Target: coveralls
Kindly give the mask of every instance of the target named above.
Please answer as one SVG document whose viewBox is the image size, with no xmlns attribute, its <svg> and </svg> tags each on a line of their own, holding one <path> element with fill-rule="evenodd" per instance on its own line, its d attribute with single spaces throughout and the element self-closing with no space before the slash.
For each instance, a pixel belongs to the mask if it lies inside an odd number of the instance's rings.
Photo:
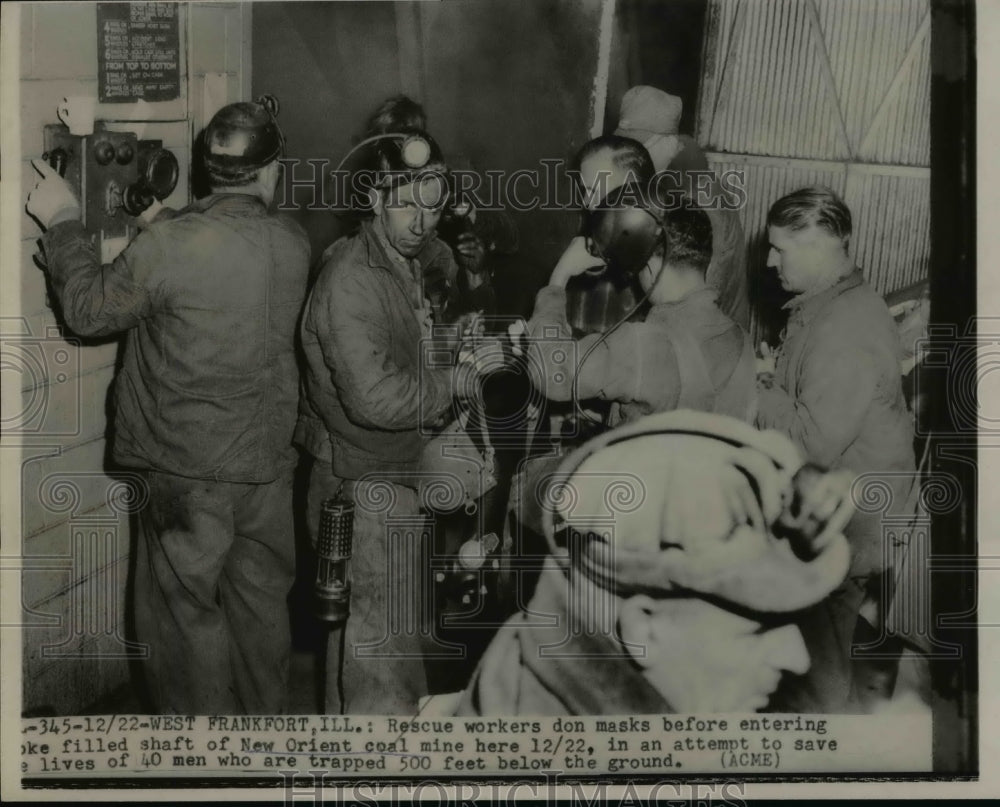
<svg viewBox="0 0 1000 807">
<path fill-rule="evenodd" d="M 422 657 L 433 648 L 428 626 L 431 597 L 426 556 L 430 541 L 428 520 L 421 513 L 416 491 L 421 454 L 431 429 L 447 420 L 453 396 L 451 359 L 428 350 L 433 316 L 449 317 L 459 295 L 453 284 L 458 272 L 447 246 L 435 238 L 411 261 L 392 251 L 371 221 L 365 221 L 356 235 L 335 242 L 325 253 L 323 265 L 307 303 L 301 330 L 307 366 L 305 375 L 306 413 L 300 420 L 297 437 L 316 459 L 310 481 L 309 506 L 311 521 L 324 498 L 340 493 L 356 502 L 353 544 L 351 614 L 344 627 L 340 681 L 335 674 L 339 652 L 332 640 L 328 657 L 326 709 L 351 714 L 413 714 L 428 687 Z M 446 357 L 451 356 L 449 343 L 440 341 Z"/>
<path fill-rule="evenodd" d="M 80 222 L 62 222 L 42 236 L 49 275 L 68 327 L 82 336 L 103 336 L 125 331 L 124 351 L 116 382 L 112 456 L 116 463 L 144 471 L 146 501 L 139 513 L 134 585 L 136 637 L 150 649 L 145 669 L 154 708 L 170 714 L 280 713 L 285 708 L 290 637 L 286 599 L 294 579 L 294 544 L 290 480 L 297 457 L 291 442 L 296 416 L 297 369 L 294 350 L 295 329 L 305 292 L 309 255 L 307 237 L 296 223 L 270 215 L 260 197 L 237 193 L 212 195 L 171 216 L 163 216 L 138 235 L 111 264 L 102 266 Z"/>
<path fill-rule="evenodd" d="M 856 269 L 833 286 L 816 293 L 799 295 L 787 304 L 791 314 L 777 354 L 773 387 L 759 389 L 758 427 L 777 430 L 789 436 L 807 459 L 832 469 L 847 469 L 885 485 L 885 509 L 871 510 L 864 501 L 871 494 L 860 494 L 857 512 L 844 531 L 853 551 L 849 580 L 825 601 L 808 612 L 801 626 L 814 664 L 807 675 L 776 695 L 782 708 L 800 711 L 835 712 L 847 709 L 850 695 L 850 650 L 860 607 L 871 581 L 889 566 L 894 548 L 885 544 L 882 533 L 883 517 L 905 515 L 914 481 L 913 424 L 905 404 L 900 371 L 900 347 L 897 329 L 885 303 Z"/>
</svg>

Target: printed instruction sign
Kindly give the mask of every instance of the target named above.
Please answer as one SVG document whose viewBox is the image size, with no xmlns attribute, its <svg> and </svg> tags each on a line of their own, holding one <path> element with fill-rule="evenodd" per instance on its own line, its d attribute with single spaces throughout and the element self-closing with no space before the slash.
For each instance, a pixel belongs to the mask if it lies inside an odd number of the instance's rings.
<svg viewBox="0 0 1000 807">
<path fill-rule="evenodd" d="M 97 3 L 99 100 L 103 102 L 168 101 L 180 96 L 180 48 L 177 4 L 158 2 L 136 2 L 132 3 Z"/>
</svg>

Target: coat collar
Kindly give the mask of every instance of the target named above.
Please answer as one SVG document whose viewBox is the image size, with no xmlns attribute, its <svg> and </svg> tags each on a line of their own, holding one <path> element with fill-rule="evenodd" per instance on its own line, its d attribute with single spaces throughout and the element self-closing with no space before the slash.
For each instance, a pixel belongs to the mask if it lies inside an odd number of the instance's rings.
<svg viewBox="0 0 1000 807">
<path fill-rule="evenodd" d="M 818 291 L 800 294 L 785 303 L 783 307 L 804 320 L 811 318 L 817 312 L 823 308 L 831 301 L 847 291 L 861 285 L 864 281 L 861 270 L 855 267 L 852 271 L 837 281 L 834 285 Z"/>
<path fill-rule="evenodd" d="M 674 316 L 679 312 L 694 311 L 701 311 L 715 306 L 718 295 L 717 289 L 705 286 L 689 293 L 679 300 L 656 304 L 651 307 L 649 316 L 663 316 L 667 317 Z"/>
<path fill-rule="evenodd" d="M 559 615 L 558 624 L 554 626 L 521 626 L 518 632 L 522 663 L 544 686 L 564 703 L 571 714 L 633 714 L 672 713 L 672 709 L 663 697 L 645 678 L 616 638 L 596 632 L 575 632 L 569 622 L 568 582 L 564 574 L 549 561 L 540 578 L 529 611 L 536 614 Z"/>
<path fill-rule="evenodd" d="M 203 212 L 218 207 L 225 210 L 242 211 L 251 211 L 263 213 L 267 213 L 267 207 L 259 196 L 241 193 L 213 193 L 191 204 L 189 209 Z"/>
<path fill-rule="evenodd" d="M 374 219 L 370 219 L 363 222 L 359 233 L 365 252 L 368 265 L 373 268 L 390 268 L 393 263 L 381 239 L 374 229 Z"/>
</svg>

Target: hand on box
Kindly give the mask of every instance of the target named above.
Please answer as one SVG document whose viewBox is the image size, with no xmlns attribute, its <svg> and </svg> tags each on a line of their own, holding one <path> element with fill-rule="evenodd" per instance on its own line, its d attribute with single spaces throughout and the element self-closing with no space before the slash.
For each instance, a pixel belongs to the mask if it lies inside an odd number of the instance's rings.
<svg viewBox="0 0 1000 807">
<path fill-rule="evenodd" d="M 483 315 L 481 311 L 475 311 L 461 315 L 458 320 L 458 324 L 463 340 L 473 338 L 484 336 L 486 324 Z"/>
<path fill-rule="evenodd" d="M 513 355 L 519 357 L 524 356 L 524 348 L 528 335 L 526 322 L 519 318 L 508 326 L 507 333 L 511 343 Z"/>
<path fill-rule="evenodd" d="M 761 342 L 760 349 L 760 354 L 756 360 L 756 372 L 759 380 L 770 382 L 776 370 L 776 358 L 773 349 L 765 342 Z"/>
</svg>

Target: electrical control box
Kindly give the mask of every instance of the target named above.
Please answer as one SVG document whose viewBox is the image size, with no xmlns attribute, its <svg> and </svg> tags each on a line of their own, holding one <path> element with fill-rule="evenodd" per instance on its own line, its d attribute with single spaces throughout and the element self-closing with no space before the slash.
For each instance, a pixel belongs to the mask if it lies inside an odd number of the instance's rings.
<svg viewBox="0 0 1000 807">
<path fill-rule="evenodd" d="M 166 198 L 176 186 L 179 170 L 176 158 L 157 140 L 139 140 L 134 132 L 109 130 L 102 121 L 96 121 L 92 135 L 73 135 L 65 125 L 46 125 L 44 132 L 45 158 L 71 185 L 81 200 L 84 226 L 97 243 L 118 239 L 132 240 L 139 228 L 137 217 L 155 200 Z"/>
</svg>

